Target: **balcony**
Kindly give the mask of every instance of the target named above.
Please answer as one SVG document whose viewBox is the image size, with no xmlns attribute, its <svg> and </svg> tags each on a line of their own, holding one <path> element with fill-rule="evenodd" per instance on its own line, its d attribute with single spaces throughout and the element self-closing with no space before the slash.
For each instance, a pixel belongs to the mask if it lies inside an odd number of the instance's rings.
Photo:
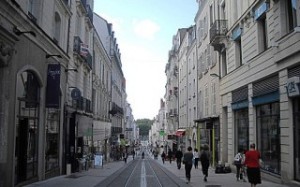
<svg viewBox="0 0 300 187">
<path fill-rule="evenodd" d="M 116 103 L 112 102 L 111 111 L 110 109 L 109 114 L 113 115 L 113 116 L 117 114 L 120 114 L 118 115 L 123 116 L 124 115 L 123 108 L 119 107 Z"/>
<path fill-rule="evenodd" d="M 84 44 L 81 40 L 79 36 L 74 36 L 73 52 L 87 65 L 90 70 L 92 69 L 93 65 L 93 59 L 89 51 L 89 49 L 88 45 Z"/>
<path fill-rule="evenodd" d="M 215 50 L 220 51 L 221 51 L 224 46 L 225 46 L 223 42 L 223 41 L 226 37 L 227 29 L 227 20 L 216 20 L 210 29 L 210 43 L 214 48 Z"/>
<path fill-rule="evenodd" d="M 83 111 L 87 113 L 92 113 L 92 107 L 91 100 L 87 99 L 83 97 L 78 98 L 80 99 L 73 99 L 72 104 L 74 109 L 75 107 L 78 111 L 79 110 Z"/>
</svg>

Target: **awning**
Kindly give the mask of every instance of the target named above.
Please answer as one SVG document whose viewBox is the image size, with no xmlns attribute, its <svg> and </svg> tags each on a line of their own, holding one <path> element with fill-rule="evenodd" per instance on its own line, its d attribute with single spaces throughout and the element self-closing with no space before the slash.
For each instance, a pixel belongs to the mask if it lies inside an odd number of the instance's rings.
<svg viewBox="0 0 300 187">
<path fill-rule="evenodd" d="M 185 135 L 185 129 L 178 129 L 176 132 L 176 136 L 177 136 L 181 137 Z"/>
</svg>

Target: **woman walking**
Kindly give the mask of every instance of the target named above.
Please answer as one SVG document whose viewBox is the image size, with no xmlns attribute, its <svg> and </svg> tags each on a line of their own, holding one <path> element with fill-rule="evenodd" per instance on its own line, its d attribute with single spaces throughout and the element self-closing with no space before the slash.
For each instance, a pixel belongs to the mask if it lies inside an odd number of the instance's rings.
<svg viewBox="0 0 300 187">
<path fill-rule="evenodd" d="M 195 169 L 198 169 L 199 153 L 197 148 L 195 148 L 194 151 L 193 156 L 194 154 L 194 165 Z"/>
<path fill-rule="evenodd" d="M 185 165 L 186 179 L 186 183 L 189 183 L 191 178 L 191 171 L 193 163 L 193 158 L 192 147 L 189 146 L 187 149 L 187 150 L 186 154 L 185 152 L 183 158 L 183 162 Z"/>
<path fill-rule="evenodd" d="M 261 184 L 260 163 L 259 165 L 260 153 L 255 149 L 255 145 L 254 143 L 250 145 L 250 147 L 249 151 L 246 152 L 245 157 L 245 164 L 247 168 L 247 173 L 249 182 L 251 183 L 251 187 L 255 187 L 257 184 Z"/>
<path fill-rule="evenodd" d="M 235 155 L 234 160 L 234 164 L 236 167 L 236 175 L 237 181 L 241 180 L 243 179 L 243 175 L 241 171 L 242 171 L 242 165 L 245 163 L 242 163 L 244 155 L 243 157 L 243 149 L 240 148 L 237 154 Z"/>
</svg>

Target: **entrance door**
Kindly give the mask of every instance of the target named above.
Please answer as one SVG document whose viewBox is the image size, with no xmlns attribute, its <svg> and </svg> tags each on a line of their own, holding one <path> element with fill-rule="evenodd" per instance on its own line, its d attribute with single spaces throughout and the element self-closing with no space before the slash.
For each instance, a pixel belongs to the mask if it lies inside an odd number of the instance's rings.
<svg viewBox="0 0 300 187">
<path fill-rule="evenodd" d="M 299 181 L 300 181 L 300 98 L 298 98 L 293 102 L 294 104 L 293 108 L 294 114 L 293 112 L 294 120 L 294 128 L 295 128 L 294 132 L 294 136 L 295 144 L 294 142 L 295 158 L 295 179 Z"/>
<path fill-rule="evenodd" d="M 17 153 L 17 179 L 18 183 L 26 180 L 27 178 L 27 157 L 28 139 L 28 119 L 23 119 L 19 121 L 18 135 L 17 140 L 18 149 L 15 150 L 19 151 Z"/>
</svg>

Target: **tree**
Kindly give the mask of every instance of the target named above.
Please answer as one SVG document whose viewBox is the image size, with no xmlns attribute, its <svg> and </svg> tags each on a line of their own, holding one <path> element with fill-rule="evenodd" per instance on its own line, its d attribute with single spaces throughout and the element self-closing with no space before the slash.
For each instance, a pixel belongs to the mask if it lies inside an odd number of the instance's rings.
<svg viewBox="0 0 300 187">
<path fill-rule="evenodd" d="M 146 119 L 138 119 L 137 118 L 136 123 L 139 128 L 139 134 L 142 140 L 146 140 L 149 138 L 147 138 L 149 134 L 149 130 L 151 129 L 151 125 L 153 124 L 154 120 Z"/>
</svg>

